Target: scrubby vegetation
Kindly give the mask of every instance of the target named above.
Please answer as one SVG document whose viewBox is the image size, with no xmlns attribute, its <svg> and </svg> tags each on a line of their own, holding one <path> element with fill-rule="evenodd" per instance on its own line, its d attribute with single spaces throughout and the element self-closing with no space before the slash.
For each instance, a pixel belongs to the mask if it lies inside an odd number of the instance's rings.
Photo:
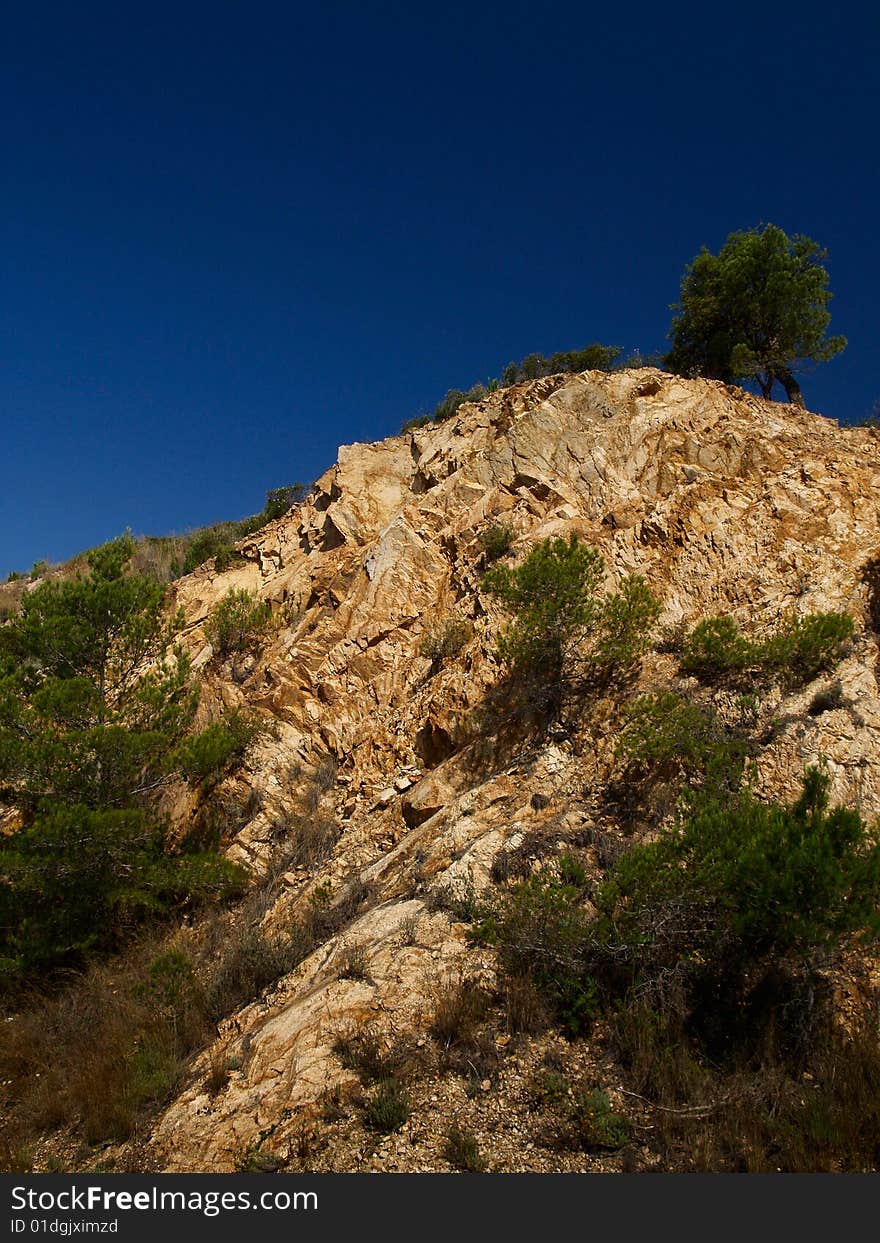
<svg viewBox="0 0 880 1243">
<path fill-rule="evenodd" d="M 754 743 L 742 715 L 750 716 L 751 702 L 740 705 L 742 710 L 734 721 L 724 721 L 711 704 L 703 705 L 673 690 L 638 697 L 627 706 L 623 726 L 618 740 L 617 753 L 626 763 L 625 774 L 630 783 L 641 781 L 664 781 L 679 786 L 685 781 L 722 790 L 738 788 L 742 781 L 747 760 L 754 750 Z"/>
<path fill-rule="evenodd" d="M 255 594 L 244 589 L 232 589 L 214 608 L 205 626 L 205 633 L 218 655 L 222 658 L 246 651 L 255 645 L 268 630 L 272 620 L 271 606 L 266 602 L 260 601 Z"/>
<path fill-rule="evenodd" d="M 407 420 L 400 429 L 405 432 L 436 422 L 443 422 L 454 416 L 462 404 L 481 401 L 492 392 L 523 382 L 561 373 L 595 370 L 611 371 L 616 366 L 660 366 L 660 356 L 645 359 L 640 355 L 630 356 L 623 364 L 619 364 L 622 348 L 593 343 L 579 350 L 558 352 L 547 357 L 535 352 L 518 362 L 511 362 L 504 368 L 501 377 L 475 383 L 468 390 L 450 389 L 430 414 L 421 415 Z"/>
<path fill-rule="evenodd" d="M 297 483 L 270 490 L 267 494 L 264 509 L 259 513 L 235 522 L 225 522 L 202 528 L 185 537 L 185 549 L 171 577 L 188 574 L 212 558 L 219 573 L 235 562 L 237 555 L 234 548 L 236 542 L 261 529 L 269 522 L 281 517 L 293 507 L 304 500 L 308 490 L 305 484 Z"/>
<path fill-rule="evenodd" d="M 513 526 L 507 523 L 494 523 L 480 534 L 479 541 L 483 551 L 486 563 L 490 564 L 507 555 L 511 548 L 516 534 Z"/>
<path fill-rule="evenodd" d="M 188 660 L 172 643 L 181 619 L 165 613 L 163 587 L 151 578 L 126 571 L 133 547 L 130 539 L 120 539 L 89 554 L 87 572 L 76 579 L 44 582 L 24 598 L 20 614 L 0 629 L 0 773 L 2 802 L 19 813 L 18 828 L 0 837 L 0 961 L 5 978 L 78 962 L 87 951 L 119 944 L 134 926 L 179 904 L 230 893 L 240 885 L 239 871 L 209 851 L 185 851 L 171 856 L 164 848 L 165 829 L 152 797 L 173 774 L 179 745 L 190 727 L 196 704 Z"/>
<path fill-rule="evenodd" d="M 399 1130 L 409 1118 L 412 1106 L 407 1089 L 399 1081 L 391 1079 L 381 1082 L 375 1089 L 367 1101 L 364 1116 L 365 1125 L 373 1130 L 386 1134 Z"/>
<path fill-rule="evenodd" d="M 174 752 L 175 766 L 185 778 L 192 782 L 205 782 L 220 775 L 234 759 L 241 758 L 249 745 L 261 732 L 260 722 L 254 717 L 240 709 L 226 709 L 219 718 L 199 733 L 186 737 Z"/>
<path fill-rule="evenodd" d="M 594 370 L 610 371 L 619 360 L 622 353 L 622 348 L 594 343 L 579 350 L 558 352 L 546 357 L 538 353 L 532 353 L 519 362 L 507 364 L 502 374 L 501 385 L 507 386 L 560 373 Z"/>
<path fill-rule="evenodd" d="M 796 615 L 786 620 L 774 631 L 762 639 L 746 638 L 732 617 L 711 617 L 699 622 L 684 639 L 680 654 L 682 670 L 706 682 L 736 679 L 747 675 L 751 683 L 777 681 L 787 685 L 796 685 L 808 682 L 837 663 L 854 631 L 854 620 L 847 612 Z"/>
<path fill-rule="evenodd" d="M 454 657 L 465 647 L 470 637 L 470 628 L 465 622 L 455 619 L 448 619 L 426 634 L 420 646 L 420 655 L 424 658 L 430 660 L 434 669 L 439 668 L 445 661 Z"/>
<path fill-rule="evenodd" d="M 668 1138 L 689 1126 L 713 1146 L 712 1168 L 727 1168 L 720 1152 L 734 1118 L 745 1128 L 736 1146 L 749 1168 L 829 1168 L 828 1160 L 853 1168 L 871 1168 L 880 1140 L 880 1116 L 867 1099 L 859 1104 L 865 1130 L 859 1140 L 845 1112 L 855 1087 L 849 1075 L 829 1079 L 831 1059 L 853 1040 L 865 1091 L 880 1080 L 876 1024 L 847 1035 L 829 1005 L 824 967 L 852 937 L 874 941 L 880 933 L 880 840 L 858 813 L 828 803 L 828 776 L 814 767 L 806 772 L 801 796 L 791 805 L 761 802 L 745 787 L 721 796 L 715 788 L 693 789 L 669 827 L 655 840 L 626 850 L 597 887 L 579 886 L 565 865 L 550 865 L 501 889 L 486 905 L 471 935 L 496 947 L 504 975 L 519 986 L 525 978 L 540 993 L 556 1023 L 572 1036 L 583 1033 L 602 1014 L 640 1099 L 660 1110 Z M 609 1111 L 594 1093 L 581 1098 L 578 1125 L 586 1144 L 599 1143 Z M 765 1101 L 772 1091 L 780 1103 L 787 1125 L 771 1157 L 772 1128 Z M 804 1102 L 802 1085 L 805 1072 L 812 1085 Z M 566 1106 L 569 1127 L 576 1121 L 571 1101 Z M 694 1094 L 710 1104 L 693 1107 Z"/>
<path fill-rule="evenodd" d="M 479 1145 L 475 1135 L 455 1122 L 448 1131 L 444 1147 L 444 1157 L 453 1167 L 463 1172 L 481 1173 L 486 1171 L 486 1162 L 480 1151 Z"/>
<path fill-rule="evenodd" d="M 572 535 L 569 540 L 548 539 L 535 546 L 517 568 L 496 564 L 483 576 L 482 589 L 500 598 L 514 616 L 514 622 L 499 636 L 498 655 L 511 674 L 518 696 L 553 717 L 561 710 L 565 688 L 577 681 L 611 680 L 632 670 L 650 645 L 651 631 L 661 609 L 641 576 L 627 575 L 616 592 L 608 593 L 601 589 L 605 571 L 603 557 Z"/>
<path fill-rule="evenodd" d="M 136 573 L 166 584 L 212 560 L 217 571 L 222 572 L 241 559 L 235 551 L 235 543 L 265 526 L 305 500 L 309 490 L 305 484 L 297 483 L 268 491 L 263 511 L 237 521 L 226 521 L 195 529 L 183 534 L 160 536 L 125 536 L 131 539 L 130 569 Z M 88 552 L 74 557 L 65 565 L 51 566 L 44 560 L 36 562 L 29 574 L 11 571 L 5 583 L 10 586 L 51 576 L 61 579 L 75 576 L 87 566 Z M 7 605 L 10 615 L 17 610 Z M 17 592 L 15 598 L 16 605 L 20 596 Z M 5 603 L 0 597 L 0 608 Z"/>
</svg>

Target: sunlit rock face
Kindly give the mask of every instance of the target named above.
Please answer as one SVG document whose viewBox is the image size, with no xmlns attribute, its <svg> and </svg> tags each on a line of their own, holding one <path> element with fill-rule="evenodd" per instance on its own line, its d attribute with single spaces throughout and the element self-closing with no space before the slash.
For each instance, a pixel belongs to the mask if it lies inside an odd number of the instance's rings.
<svg viewBox="0 0 880 1243">
<path fill-rule="evenodd" d="M 804 410 L 763 400 L 722 384 L 641 370 L 550 377 L 488 395 L 448 420 L 375 444 L 346 446 L 303 504 L 238 545 L 245 562 L 217 575 L 208 565 L 175 585 L 188 624 L 183 637 L 206 684 L 205 704 L 248 705 L 273 724 L 213 797 L 231 809 L 228 853 L 262 877 L 283 850 L 286 824 L 303 811 L 333 819 L 340 835 L 329 859 L 285 871 L 271 888 L 262 919 L 279 928 L 308 906 L 316 890 L 338 902 L 357 885 L 366 894 L 345 924 L 270 993 L 221 1024 L 216 1045 L 195 1067 L 190 1085 L 160 1118 L 148 1145 L 154 1164 L 172 1170 L 231 1170 L 250 1147 L 288 1151 L 327 1089 L 355 1082 L 332 1051 L 340 1029 L 370 1021 L 422 1033 L 439 982 L 464 969 L 492 980 L 492 955 L 467 946 L 463 926 L 436 895 L 481 891 L 498 852 L 539 832 L 553 836 L 598 823 L 601 791 L 614 763 L 614 703 L 600 701 L 567 733 L 502 752 L 480 729 L 480 708 L 499 675 L 494 643 L 505 618 L 496 601 L 479 590 L 485 560 L 480 535 L 497 522 L 513 527 L 513 559 L 544 537 L 576 533 L 604 554 L 609 586 L 631 570 L 643 574 L 665 607 L 660 625 L 691 623 L 708 614 L 731 613 L 747 631 L 766 631 L 787 614 L 849 609 L 858 624 L 850 652 L 833 674 L 777 700 L 777 727 L 759 756 L 754 785 L 766 796 L 792 796 L 805 764 L 826 757 L 834 798 L 880 814 L 880 726 L 871 565 L 880 552 L 880 437 L 870 429 L 849 429 Z M 216 601 L 240 586 L 272 604 L 274 625 L 262 647 L 245 659 L 217 660 L 202 630 Z M 438 665 L 421 652 L 426 638 L 451 620 L 462 624 L 463 647 Z M 654 653 L 644 661 L 640 681 L 647 690 L 675 674 L 674 657 Z M 233 1069 L 223 1090 L 208 1094 L 204 1069 L 220 1050 Z M 169 806 L 182 826 L 193 812 L 193 797 L 181 791 Z M 366 966 L 360 979 L 340 969 L 353 945 Z M 813 708 L 818 692 L 839 682 L 822 711 Z M 525 1147 L 510 1168 L 537 1168 Z"/>
</svg>

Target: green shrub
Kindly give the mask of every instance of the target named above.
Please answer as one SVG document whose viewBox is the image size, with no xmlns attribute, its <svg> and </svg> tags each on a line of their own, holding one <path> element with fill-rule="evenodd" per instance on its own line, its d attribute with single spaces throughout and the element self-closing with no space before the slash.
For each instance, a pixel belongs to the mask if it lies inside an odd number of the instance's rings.
<svg viewBox="0 0 880 1243">
<path fill-rule="evenodd" d="M 518 363 L 509 363 L 502 373 L 502 385 L 507 386 L 555 374 L 591 370 L 611 370 L 622 352 L 620 348 L 593 343 L 580 350 L 556 353 L 548 357 L 535 353 L 529 355 Z"/>
<path fill-rule="evenodd" d="M 265 508 L 260 513 L 232 522 L 223 522 L 202 528 L 181 539 L 186 547 L 177 573 L 188 574 L 213 558 L 216 571 L 222 573 L 232 565 L 244 563 L 244 559 L 235 549 L 235 543 L 263 528 L 267 523 L 284 515 L 289 509 L 303 501 L 307 492 L 306 485 L 294 484 L 267 492 Z"/>
<path fill-rule="evenodd" d="M 266 602 L 260 601 L 255 594 L 244 589 L 233 589 L 217 604 L 205 625 L 205 633 L 218 655 L 224 657 L 234 653 L 246 651 L 255 645 L 269 628 L 272 619 L 271 606 Z"/>
<path fill-rule="evenodd" d="M 277 1172 L 284 1163 L 281 1158 L 259 1146 L 250 1146 L 238 1155 L 235 1166 L 236 1172 L 247 1174 L 272 1174 Z"/>
<path fill-rule="evenodd" d="M 731 617 L 712 617 L 699 622 L 684 640 L 680 657 L 680 663 L 683 671 L 705 681 L 714 681 L 744 670 L 759 663 L 758 653 L 754 644 L 742 635 L 736 622 Z"/>
<path fill-rule="evenodd" d="M 836 945 L 846 933 L 874 937 L 880 930 L 877 901 L 880 878 L 880 842 L 856 812 L 840 807 L 828 808 L 828 776 L 816 767 L 806 771 L 801 797 L 791 806 L 760 802 L 745 790 L 733 799 L 710 796 L 696 800 L 670 832 L 625 854 L 593 899 L 602 916 L 597 926 L 597 963 L 605 950 L 620 980 L 622 970 L 644 987 L 674 980 L 691 1000 L 702 980 L 723 980 L 727 992 L 739 990 L 747 970 L 790 954 L 806 963 L 814 950 Z"/>
<path fill-rule="evenodd" d="M 487 389 L 483 384 L 478 382 L 465 392 L 460 390 L 454 389 L 449 390 L 445 396 L 434 409 L 433 416 L 434 421 L 442 422 L 454 416 L 461 405 L 467 402 L 476 402 L 482 400 L 487 394 Z"/>
<path fill-rule="evenodd" d="M 429 632 L 424 638 L 420 646 L 420 654 L 423 658 L 431 660 L 433 666 L 437 668 L 446 660 L 458 655 L 466 645 L 470 637 L 471 630 L 467 623 L 453 619 L 448 619 L 437 628 Z"/>
<path fill-rule="evenodd" d="M 409 1095 L 405 1087 L 398 1080 L 390 1079 L 384 1081 L 377 1086 L 367 1103 L 364 1118 L 365 1123 L 370 1129 L 386 1134 L 399 1130 L 409 1118 L 412 1108 Z"/>
<path fill-rule="evenodd" d="M 706 781 L 723 788 L 737 788 L 741 783 L 752 744 L 739 732 L 726 729 L 713 709 L 705 708 L 673 691 L 638 697 L 628 708 L 626 722 L 618 740 L 617 754 L 625 759 L 633 776 L 648 776 L 654 779 L 685 779 L 691 781 Z"/>
<path fill-rule="evenodd" d="M 516 533 L 514 527 L 507 523 L 495 523 L 480 534 L 479 541 L 483 551 L 486 563 L 490 564 L 505 556 L 510 551 Z"/>
<path fill-rule="evenodd" d="M 558 857 L 557 865 L 561 883 L 577 890 L 584 890 L 587 884 L 587 872 L 584 863 L 574 855 L 568 852 L 564 852 Z"/>
<path fill-rule="evenodd" d="M 512 674 L 543 688 L 551 706 L 558 708 L 566 663 L 584 632 L 594 628 L 602 615 L 599 591 L 604 565 L 600 553 L 583 545 L 572 535 L 570 540 L 548 539 L 535 546 L 515 570 L 505 565 L 494 565 L 483 578 L 483 589 L 499 597 L 514 615 L 515 620 L 499 637 L 498 654 Z"/>
<path fill-rule="evenodd" d="M 661 604 L 651 593 L 643 576 L 632 574 L 624 578 L 618 590 L 604 599 L 599 626 L 598 641 L 591 658 L 592 666 L 608 675 L 613 675 L 631 669 L 650 648 L 653 628 L 661 612 Z"/>
<path fill-rule="evenodd" d="M 162 831 L 146 813 L 135 808 L 94 810 L 78 804 L 47 807 L 32 822 L 5 840 L 1 859 L 5 884 L 0 892 L 0 913 L 5 930 L 4 957 L 0 957 L 0 978 L 63 964 L 76 965 L 88 950 L 113 948 L 135 925 L 188 901 L 225 897 L 242 890 L 242 873 L 235 865 L 212 853 L 169 855 L 164 852 Z"/>
<path fill-rule="evenodd" d="M 699 622 L 681 644 L 680 662 L 683 671 L 705 682 L 722 681 L 748 673 L 752 681 L 780 681 L 790 685 L 799 685 L 810 681 L 820 673 L 831 668 L 842 656 L 845 642 L 853 635 L 854 621 L 847 612 L 811 614 L 789 618 L 763 640 L 751 640 L 742 635 L 736 622 L 731 617 L 712 617 Z"/>
<path fill-rule="evenodd" d="M 579 888 L 558 879 L 548 871 L 542 871 L 516 884 L 485 906 L 473 935 L 474 939 L 496 947 L 500 967 L 508 979 L 529 979 L 546 1002 L 559 1025 L 573 1036 L 588 1030 L 597 1013 L 597 997 L 590 973 L 591 949 L 594 932 L 591 918 L 580 903 L 581 895 Z"/>
<path fill-rule="evenodd" d="M 220 774 L 233 760 L 241 757 L 249 745 L 261 733 L 261 725 L 255 718 L 239 709 L 227 709 L 218 721 L 212 723 L 199 733 L 188 738 L 176 749 L 173 766 L 192 782 L 203 782 Z"/>
<path fill-rule="evenodd" d="M 569 1146 L 589 1152 L 618 1150 L 630 1140 L 630 1130 L 626 1119 L 613 1111 L 607 1094 L 601 1090 L 580 1088 L 573 1092 L 566 1111 L 566 1127 Z"/>
<path fill-rule="evenodd" d="M 434 420 L 432 415 L 422 415 L 405 420 L 401 427 L 401 433 L 405 433 L 411 431 L 416 430 L 431 424 Z"/>
<path fill-rule="evenodd" d="M 216 559 L 216 569 L 221 573 L 236 559 L 233 544 L 235 536 L 234 524 L 224 524 L 199 530 L 191 537 L 182 560 L 181 573 L 187 575 L 212 558 Z"/>
<path fill-rule="evenodd" d="M 455 1168 L 464 1172 L 479 1173 L 486 1172 L 486 1163 L 480 1152 L 477 1140 L 473 1133 L 462 1128 L 456 1121 L 448 1131 L 444 1145 L 443 1154 L 446 1160 Z"/>
<path fill-rule="evenodd" d="M 296 483 L 268 491 L 266 495 L 266 502 L 261 517 L 264 521 L 262 525 L 283 516 L 290 511 L 293 507 L 302 503 L 307 495 L 307 486 L 301 483 Z"/>
<path fill-rule="evenodd" d="M 136 926 L 183 903 L 233 892 L 240 884 L 240 872 L 215 854 L 171 853 L 166 848 L 164 822 L 153 798 L 168 780 L 175 748 L 191 722 L 197 701 L 187 657 L 173 642 L 182 620 L 165 609 L 165 585 L 130 568 L 135 543 L 126 536 L 88 553 L 86 568 L 75 577 L 46 580 L 23 598 L 21 612 L 0 630 L 0 768 L 7 802 L 19 810 L 19 827 L 0 836 L 0 956 L 6 976 L 80 964 L 86 951 L 113 948 Z"/>
<path fill-rule="evenodd" d="M 517 568 L 496 564 L 484 575 L 482 587 L 500 598 L 514 615 L 514 622 L 499 636 L 498 654 L 510 672 L 516 692 L 552 714 L 560 710 L 565 682 L 579 672 L 587 682 L 608 679 L 630 670 L 646 650 L 660 607 L 641 577 L 633 574 L 624 579 L 618 591 L 605 597 L 601 590 L 605 562 L 596 550 L 585 547 L 573 533 L 569 540 L 548 539 L 535 546 Z"/>
<path fill-rule="evenodd" d="M 820 613 L 791 617 L 763 644 L 762 663 L 769 669 L 778 672 L 786 682 L 796 685 L 812 681 L 820 673 L 833 667 L 841 657 L 843 646 L 854 632 L 854 620 L 847 612 L 835 613 Z"/>
</svg>

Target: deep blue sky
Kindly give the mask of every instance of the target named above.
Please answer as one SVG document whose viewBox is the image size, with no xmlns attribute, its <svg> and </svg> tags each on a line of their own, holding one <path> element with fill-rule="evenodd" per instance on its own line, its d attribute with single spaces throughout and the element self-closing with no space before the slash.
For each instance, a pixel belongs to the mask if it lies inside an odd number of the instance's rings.
<svg viewBox="0 0 880 1243">
<path fill-rule="evenodd" d="M 66 556 L 123 531 L 162 533 L 257 511 L 267 488 L 314 477 L 333 461 L 338 443 L 382 438 L 455 385 L 464 387 L 531 351 L 573 348 L 595 339 L 649 351 L 663 345 L 682 270 L 703 242 L 716 250 L 729 231 L 766 221 L 815 237 L 830 249 L 833 329 L 850 337 L 846 354 L 803 380 L 808 406 L 845 421 L 864 416 L 880 393 L 878 362 L 880 18 L 875 5 L 743 4 L 383 3 L 41 3 L 5 8 L 0 55 L 2 297 L 0 301 L 0 397 L 5 447 L 0 508 L 0 572 Z"/>
</svg>

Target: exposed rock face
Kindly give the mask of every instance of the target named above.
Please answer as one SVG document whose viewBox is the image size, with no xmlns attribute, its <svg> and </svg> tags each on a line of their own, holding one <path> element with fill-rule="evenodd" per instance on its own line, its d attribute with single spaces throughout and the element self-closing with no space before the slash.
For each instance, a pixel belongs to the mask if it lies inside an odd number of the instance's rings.
<svg viewBox="0 0 880 1243">
<path fill-rule="evenodd" d="M 748 629 L 767 629 L 788 612 L 850 609 L 860 629 L 850 655 L 833 675 L 779 701 L 777 734 L 760 755 L 758 787 L 769 795 L 789 797 L 805 764 L 827 756 L 835 798 L 880 814 L 880 705 L 875 669 L 877 651 L 866 570 L 880 549 L 880 438 L 871 430 L 846 429 L 795 407 L 777 405 L 710 381 L 688 381 L 648 370 L 548 378 L 491 395 L 449 420 L 376 444 L 345 447 L 305 504 L 242 543 L 247 563 L 218 576 L 204 569 L 177 584 L 191 650 L 218 702 L 248 704 L 273 716 L 278 728 L 254 747 L 241 774 L 227 783 L 230 798 L 256 789 L 258 809 L 236 834 L 229 853 L 261 873 L 277 845 L 278 814 L 300 805 L 308 776 L 331 756 L 338 766 L 322 804 L 337 817 L 343 833 L 326 863 L 288 872 L 266 922 L 282 927 L 321 884 L 338 896 L 357 879 L 372 895 L 345 929 L 322 946 L 270 994 L 222 1024 L 217 1044 L 237 1067 L 225 1089 L 210 1097 L 203 1086 L 207 1053 L 189 1086 L 160 1119 L 150 1143 L 155 1161 L 172 1170 L 231 1170 L 243 1151 L 260 1143 L 284 1153 L 324 1090 L 353 1080 L 331 1049 L 339 1030 L 372 1017 L 399 1030 L 422 1030 L 439 981 L 462 969 L 492 974 L 491 956 L 467 948 L 463 927 L 430 896 L 485 887 L 494 856 L 538 829 L 551 837 L 596 820 L 596 798 L 612 764 L 611 703 L 597 703 L 580 736 L 552 738 L 503 760 L 487 753 L 473 717 L 499 672 L 493 652 L 502 614 L 478 589 L 484 560 L 478 535 L 494 522 L 510 522 L 516 533 L 514 556 L 545 536 L 575 532 L 605 555 L 609 583 L 637 569 L 663 603 L 667 625 L 729 611 Z M 256 659 L 233 670 L 214 661 L 201 629 L 212 606 L 232 587 L 247 587 L 272 604 L 278 626 Z M 471 640 L 436 671 L 419 650 L 426 635 L 448 618 L 469 623 Z M 341 976 L 339 963 L 352 945 L 363 951 L 367 978 Z M 670 657 L 648 658 L 641 677 L 647 687 L 669 675 Z M 807 712 L 819 687 L 842 684 L 828 711 Z M 509 1168 L 541 1168 L 522 1151 Z"/>
</svg>

